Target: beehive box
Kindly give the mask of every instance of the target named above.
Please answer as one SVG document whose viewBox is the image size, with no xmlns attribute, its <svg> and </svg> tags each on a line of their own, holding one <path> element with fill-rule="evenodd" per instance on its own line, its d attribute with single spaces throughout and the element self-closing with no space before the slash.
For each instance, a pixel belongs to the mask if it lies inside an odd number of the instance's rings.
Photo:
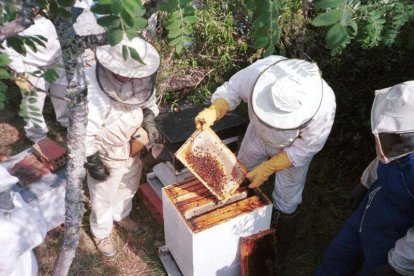
<svg viewBox="0 0 414 276">
<path fill-rule="evenodd" d="M 184 183 L 173 185 L 163 188 L 163 208 L 165 237 L 166 245 L 183 275 L 187 276 L 198 275 L 196 276 L 213 275 L 225 276 L 230 275 L 241 275 L 239 248 L 239 241 L 241 237 L 247 236 L 270 228 L 272 205 L 265 195 L 258 189 L 254 190 L 243 187 L 238 188 L 232 197 L 235 201 L 224 202 L 217 199 L 199 180 L 195 179 Z"/>
</svg>

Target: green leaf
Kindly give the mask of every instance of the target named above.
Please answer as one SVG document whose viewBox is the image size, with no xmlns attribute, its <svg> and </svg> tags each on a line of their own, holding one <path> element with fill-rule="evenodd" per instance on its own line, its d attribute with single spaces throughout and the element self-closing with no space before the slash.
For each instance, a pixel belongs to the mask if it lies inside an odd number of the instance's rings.
<svg viewBox="0 0 414 276">
<path fill-rule="evenodd" d="M 24 44 L 30 48 L 33 52 L 37 52 L 37 48 L 35 44 L 32 40 L 30 36 L 30 38 L 28 37 L 27 36 L 24 40 Z"/>
<path fill-rule="evenodd" d="M 51 69 L 47 69 L 44 73 L 44 78 L 48 83 L 52 83 L 59 79 L 59 76 L 55 70 Z"/>
<path fill-rule="evenodd" d="M 176 21 L 173 21 L 169 24 L 166 26 L 166 28 L 168 31 L 174 30 L 181 27 L 181 22 L 177 20 L 174 20 Z"/>
<path fill-rule="evenodd" d="M 133 16 L 124 9 L 121 12 L 121 17 L 124 21 L 129 27 L 133 27 L 134 25 L 134 20 Z"/>
<path fill-rule="evenodd" d="M 34 37 L 36 37 L 42 41 L 45 42 L 49 41 L 48 40 L 47 38 L 41 35 L 37 35 Z"/>
<path fill-rule="evenodd" d="M 2 110 L 6 107 L 5 106 L 4 102 L 0 102 L 0 110 Z"/>
<path fill-rule="evenodd" d="M 57 12 L 57 15 L 64 18 L 69 18 L 71 17 L 71 13 L 65 9 L 63 8 L 59 8 Z"/>
<path fill-rule="evenodd" d="M 117 44 L 122 40 L 123 36 L 123 32 L 120 30 L 114 30 L 108 33 L 108 41 L 111 46 L 115 46 Z"/>
<path fill-rule="evenodd" d="M 327 48 L 332 49 L 337 47 L 346 42 L 348 38 L 347 33 L 344 27 L 338 23 L 338 24 L 333 25 L 329 30 L 327 34 L 325 39 L 326 39 Z"/>
<path fill-rule="evenodd" d="M 188 17 L 184 17 L 183 20 L 186 24 L 192 24 L 196 22 L 197 21 L 197 17 L 193 16 L 186 16 Z"/>
<path fill-rule="evenodd" d="M 0 93 L 2 93 L 6 91 L 8 87 L 7 85 L 0 81 Z"/>
<path fill-rule="evenodd" d="M 12 37 L 7 38 L 7 46 L 12 48 L 13 49 L 17 52 L 23 55 L 24 57 L 26 54 L 26 49 L 24 46 L 23 42 L 21 38 L 16 36 L 12 36 Z"/>
<path fill-rule="evenodd" d="M 41 126 L 35 123 L 33 123 L 33 126 L 36 128 L 41 128 Z"/>
<path fill-rule="evenodd" d="M 138 30 L 143 29 L 148 25 L 148 21 L 146 19 L 139 17 L 137 18 L 135 18 L 135 22 L 134 27 L 138 29 Z"/>
<path fill-rule="evenodd" d="M 35 98 L 30 97 L 26 100 L 30 103 L 33 104 L 37 102 L 37 99 Z"/>
<path fill-rule="evenodd" d="M 111 7 L 113 6 L 109 4 L 96 4 L 92 6 L 91 9 L 92 12 L 98 14 L 111 14 L 112 10 Z"/>
<path fill-rule="evenodd" d="M 145 15 L 146 11 L 147 10 L 140 5 L 136 10 L 136 15 L 139 17 L 141 17 Z"/>
<path fill-rule="evenodd" d="M 43 121 L 33 116 L 30 116 L 30 119 L 32 122 L 43 123 Z M 33 113 L 29 114 L 32 115 L 32 114 Z"/>
<path fill-rule="evenodd" d="M 167 44 L 170 46 L 176 46 L 180 41 L 182 45 L 182 42 L 183 44 L 182 38 L 181 36 L 178 37 L 172 40 Z"/>
<path fill-rule="evenodd" d="M 9 79 L 11 78 L 11 74 L 5 69 L 4 68 L 0 68 L 0 79 Z"/>
<path fill-rule="evenodd" d="M 182 30 L 180 29 L 175 29 L 177 30 L 173 30 L 169 32 L 167 37 L 170 39 L 175 38 L 181 35 L 182 35 Z"/>
<path fill-rule="evenodd" d="M 75 0 L 57 0 L 57 2 L 60 6 L 65 7 L 70 7 L 74 5 L 75 4 Z"/>
<path fill-rule="evenodd" d="M 32 39 L 34 42 L 35 43 L 39 45 L 40 45 L 40 46 L 45 48 L 46 46 L 46 44 L 42 41 L 43 40 L 38 37 L 40 36 L 35 36 L 33 37 L 32 38 Z"/>
<path fill-rule="evenodd" d="M 313 7 L 319 9 L 335 8 L 340 6 L 344 4 L 344 0 L 314 0 L 312 3 Z"/>
<path fill-rule="evenodd" d="M 141 58 L 138 53 L 134 48 L 130 47 L 128 47 L 130 52 L 131 57 L 138 62 L 144 65 L 145 65 L 145 64 Z"/>
<path fill-rule="evenodd" d="M 183 43 L 184 42 L 180 41 L 179 42 L 176 46 L 176 50 L 177 54 L 181 54 L 183 50 Z"/>
<path fill-rule="evenodd" d="M 165 2 L 160 4 L 159 9 L 160 7 L 160 10 L 169 12 L 170 11 L 171 11 L 177 8 L 178 4 L 177 0 L 168 0 Z"/>
<path fill-rule="evenodd" d="M 132 29 L 127 29 L 126 31 L 126 35 L 129 40 L 131 40 L 135 37 L 137 37 L 137 31 L 135 29 L 131 28 Z"/>
<path fill-rule="evenodd" d="M 261 37 L 255 40 L 255 45 L 256 49 L 264 48 L 268 45 L 270 40 L 269 36 L 264 36 L 262 37 Z"/>
<path fill-rule="evenodd" d="M 120 26 L 120 20 L 119 16 L 111 15 L 106 15 L 108 16 L 103 16 L 97 19 L 97 23 L 102 26 L 109 28 L 109 27 L 114 28 Z"/>
<path fill-rule="evenodd" d="M 187 26 L 186 28 L 185 26 L 183 30 L 184 34 L 189 35 L 191 35 L 193 32 L 193 28 L 191 26 Z"/>
<path fill-rule="evenodd" d="M 321 14 L 312 20 L 311 24 L 318 27 L 323 26 L 328 26 L 336 23 L 340 21 L 342 17 L 343 11 L 342 9 L 335 9 L 337 10 L 332 10 Z"/>
<path fill-rule="evenodd" d="M 128 59 L 129 55 L 129 51 L 127 46 L 125 45 L 122 46 L 122 51 L 123 59 L 126 61 Z"/>
<path fill-rule="evenodd" d="M 5 54 L 0 53 L 0 66 L 4 66 L 9 64 L 11 61 L 11 59 Z"/>
<path fill-rule="evenodd" d="M 27 106 L 29 110 L 30 109 L 32 111 L 41 111 L 38 107 L 29 105 Z"/>
</svg>

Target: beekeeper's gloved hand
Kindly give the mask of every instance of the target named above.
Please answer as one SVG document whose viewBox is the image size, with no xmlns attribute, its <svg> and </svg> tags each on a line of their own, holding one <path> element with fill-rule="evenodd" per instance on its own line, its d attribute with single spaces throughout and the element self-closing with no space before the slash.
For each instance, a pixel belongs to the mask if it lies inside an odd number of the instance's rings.
<svg viewBox="0 0 414 276">
<path fill-rule="evenodd" d="M 360 203 L 364 197 L 368 190 L 368 188 L 363 185 L 360 182 L 353 190 L 351 194 L 351 200 L 352 204 L 351 207 L 353 211 L 356 210 Z"/>
<path fill-rule="evenodd" d="M 156 116 L 155 115 L 151 109 L 145 108 L 143 111 L 144 116 L 143 120 L 142 127 L 147 131 L 148 135 L 149 142 L 152 143 L 159 139 L 159 132 L 156 126 L 155 119 Z"/>
<path fill-rule="evenodd" d="M 29 82 L 25 76 L 19 75 L 15 75 L 15 83 L 21 90 L 26 91 L 34 91 L 34 89 L 30 82 Z"/>
<path fill-rule="evenodd" d="M 210 107 L 206 108 L 198 114 L 195 118 L 195 124 L 197 129 L 201 129 L 206 126 L 211 127 L 214 123 L 216 121 L 220 119 L 226 114 L 229 109 L 229 105 L 225 99 L 221 98 L 217 98 L 212 104 Z"/>
<path fill-rule="evenodd" d="M 98 152 L 95 153 L 87 157 L 87 161 L 85 165 L 85 166 L 88 171 L 90 176 L 96 180 L 101 181 L 105 181 L 108 177 L 110 174 L 108 170 L 102 162 L 102 161 L 99 156 Z"/>
<path fill-rule="evenodd" d="M 273 173 L 286 169 L 293 166 L 293 165 L 289 159 L 287 154 L 284 150 L 268 160 L 263 162 L 254 168 L 253 170 L 246 174 L 246 176 L 251 182 L 248 188 L 256 188 L 263 184 Z"/>
</svg>

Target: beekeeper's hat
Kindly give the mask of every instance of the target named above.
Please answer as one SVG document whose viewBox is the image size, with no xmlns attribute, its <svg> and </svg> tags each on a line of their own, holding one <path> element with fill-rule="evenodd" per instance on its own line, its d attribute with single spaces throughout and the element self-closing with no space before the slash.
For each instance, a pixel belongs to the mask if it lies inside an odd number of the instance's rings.
<svg viewBox="0 0 414 276">
<path fill-rule="evenodd" d="M 149 43 L 142 39 L 137 37 L 129 40 L 125 37 L 121 42 L 114 46 L 106 45 L 97 47 L 96 52 L 96 57 L 100 64 L 112 72 L 125 77 L 134 78 L 142 78 L 150 76 L 158 70 L 160 63 L 160 57 L 156 49 Z M 136 50 L 138 54 L 144 63 L 143 64 L 130 57 L 124 60 L 122 50 L 123 46 L 131 47 Z"/>
<path fill-rule="evenodd" d="M 284 130 L 295 129 L 300 128 L 308 123 L 313 117 L 319 109 L 323 95 L 323 81 L 319 72 L 317 65 L 303 60 L 291 59 L 286 59 L 276 63 L 267 69 L 260 75 L 253 88 L 251 99 L 252 110 L 261 122 L 273 128 Z"/>
</svg>

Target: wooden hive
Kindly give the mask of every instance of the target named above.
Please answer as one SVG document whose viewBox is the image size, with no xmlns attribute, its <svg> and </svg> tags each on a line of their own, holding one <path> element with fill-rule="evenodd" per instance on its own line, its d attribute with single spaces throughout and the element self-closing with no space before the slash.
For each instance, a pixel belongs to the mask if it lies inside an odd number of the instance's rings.
<svg viewBox="0 0 414 276">
<path fill-rule="evenodd" d="M 272 205 L 265 195 L 257 189 L 253 190 L 240 186 L 233 195 L 225 201 L 220 201 L 196 178 L 183 183 L 168 186 L 163 189 L 163 203 L 164 225 L 166 245 L 171 253 L 181 272 L 185 275 L 241 275 L 240 267 L 239 242 L 241 237 L 248 236 L 263 230 L 269 229 L 272 209 Z"/>
</svg>

